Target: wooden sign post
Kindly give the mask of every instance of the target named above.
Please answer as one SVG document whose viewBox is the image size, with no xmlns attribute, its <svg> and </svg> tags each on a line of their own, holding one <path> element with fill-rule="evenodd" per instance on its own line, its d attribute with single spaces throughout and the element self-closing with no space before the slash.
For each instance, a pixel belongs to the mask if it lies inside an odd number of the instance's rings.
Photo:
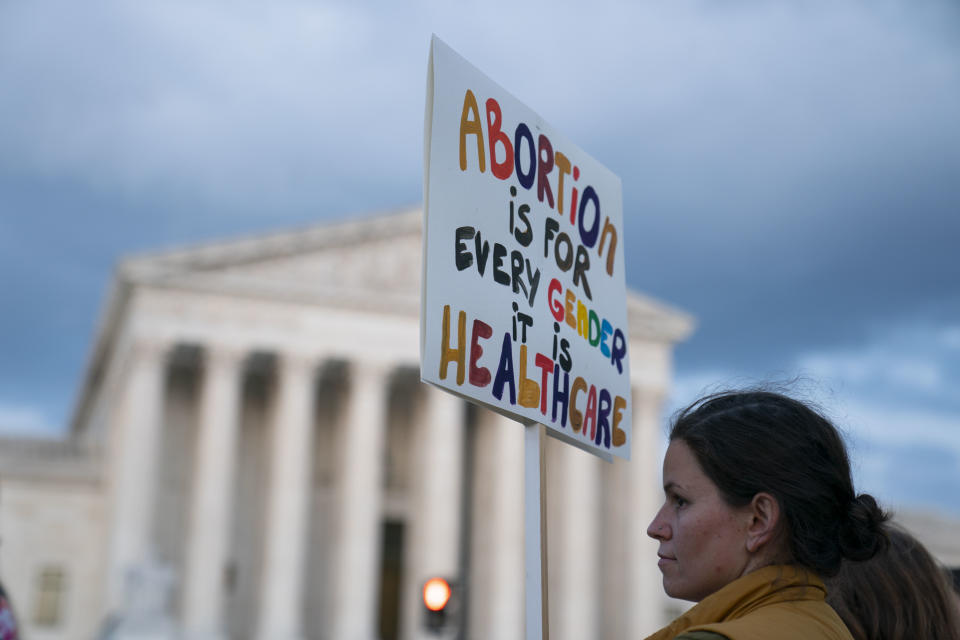
<svg viewBox="0 0 960 640">
<path fill-rule="evenodd" d="M 524 424 L 524 506 L 525 592 L 525 640 L 549 639 L 546 559 L 547 555 L 545 472 L 544 442 L 541 436 L 542 425 L 533 422 Z"/>
<path fill-rule="evenodd" d="M 624 266 L 621 180 L 434 36 L 428 68 L 424 147 L 424 226 L 420 340 L 422 380 L 519 421 L 525 428 L 525 505 L 526 611 L 528 640 L 546 638 L 545 549 L 546 544 L 541 424 L 547 434 L 606 459 L 629 458 L 632 424 Z"/>
</svg>

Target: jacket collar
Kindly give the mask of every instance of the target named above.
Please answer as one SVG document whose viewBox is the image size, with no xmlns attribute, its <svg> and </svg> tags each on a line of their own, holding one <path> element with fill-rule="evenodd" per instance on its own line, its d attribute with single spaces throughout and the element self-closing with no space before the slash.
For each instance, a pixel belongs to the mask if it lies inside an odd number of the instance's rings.
<svg viewBox="0 0 960 640">
<path fill-rule="evenodd" d="M 826 592 L 823 582 L 817 575 L 801 567 L 793 565 L 771 565 L 757 570 L 739 578 L 705 598 L 666 627 L 648 637 L 647 640 L 670 640 L 686 630 L 697 626 L 741 618 L 758 607 L 774 603 L 802 600 L 824 600 Z"/>
</svg>

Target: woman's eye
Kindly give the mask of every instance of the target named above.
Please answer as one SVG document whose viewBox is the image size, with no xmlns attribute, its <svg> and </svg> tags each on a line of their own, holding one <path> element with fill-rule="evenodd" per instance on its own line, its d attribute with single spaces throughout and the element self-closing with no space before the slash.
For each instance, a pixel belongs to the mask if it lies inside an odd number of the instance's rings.
<svg viewBox="0 0 960 640">
<path fill-rule="evenodd" d="M 675 506 L 679 508 L 684 506 L 689 503 L 683 498 L 678 496 L 673 497 L 674 506 Z"/>
</svg>

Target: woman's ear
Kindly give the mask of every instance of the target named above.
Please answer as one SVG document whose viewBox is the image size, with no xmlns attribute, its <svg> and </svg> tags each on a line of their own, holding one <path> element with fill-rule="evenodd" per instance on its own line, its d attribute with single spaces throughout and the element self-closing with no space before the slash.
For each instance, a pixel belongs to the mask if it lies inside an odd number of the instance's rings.
<svg viewBox="0 0 960 640">
<path fill-rule="evenodd" d="M 749 506 L 751 519 L 747 528 L 747 537 L 746 544 L 747 550 L 753 553 L 761 549 L 773 540 L 778 534 L 781 514 L 779 503 L 770 493 L 762 492 L 754 496 Z"/>
</svg>

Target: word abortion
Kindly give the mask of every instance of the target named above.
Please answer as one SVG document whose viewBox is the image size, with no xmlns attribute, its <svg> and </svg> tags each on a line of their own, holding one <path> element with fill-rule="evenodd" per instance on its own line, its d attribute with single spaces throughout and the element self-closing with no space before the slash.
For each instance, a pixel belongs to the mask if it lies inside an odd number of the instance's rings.
<svg viewBox="0 0 960 640">
<path fill-rule="evenodd" d="M 459 165 L 462 172 L 468 170 L 468 136 L 475 136 L 477 161 L 477 167 L 481 173 L 486 172 L 488 147 L 490 159 L 490 171 L 495 178 L 505 181 L 515 174 L 517 182 L 525 189 L 531 190 L 536 183 L 537 200 L 562 215 L 568 215 L 570 224 L 577 227 L 580 243 L 589 250 L 595 248 L 601 257 L 607 244 L 606 269 L 608 275 L 613 275 L 618 233 L 609 218 L 604 219 L 601 213 L 600 195 L 592 185 L 586 186 L 581 193 L 576 184 L 580 180 L 581 171 L 561 150 L 555 150 L 548 136 L 539 133 L 536 142 L 528 124 L 521 122 L 515 127 L 513 139 L 504 132 L 502 110 L 497 100 L 491 97 L 485 101 L 487 133 L 485 143 L 483 126 L 477 101 L 473 91 L 466 89 L 461 115 L 459 138 Z M 551 174 L 556 174 L 556 190 L 550 180 Z M 564 212 L 565 202 L 569 202 L 568 211 Z M 585 287 L 585 294 L 590 298 L 589 288 Z M 513 206 L 511 202 L 511 223 L 513 216 Z M 553 227 L 551 236 L 559 230 Z M 498 150 L 503 159 L 498 160 Z"/>
</svg>

